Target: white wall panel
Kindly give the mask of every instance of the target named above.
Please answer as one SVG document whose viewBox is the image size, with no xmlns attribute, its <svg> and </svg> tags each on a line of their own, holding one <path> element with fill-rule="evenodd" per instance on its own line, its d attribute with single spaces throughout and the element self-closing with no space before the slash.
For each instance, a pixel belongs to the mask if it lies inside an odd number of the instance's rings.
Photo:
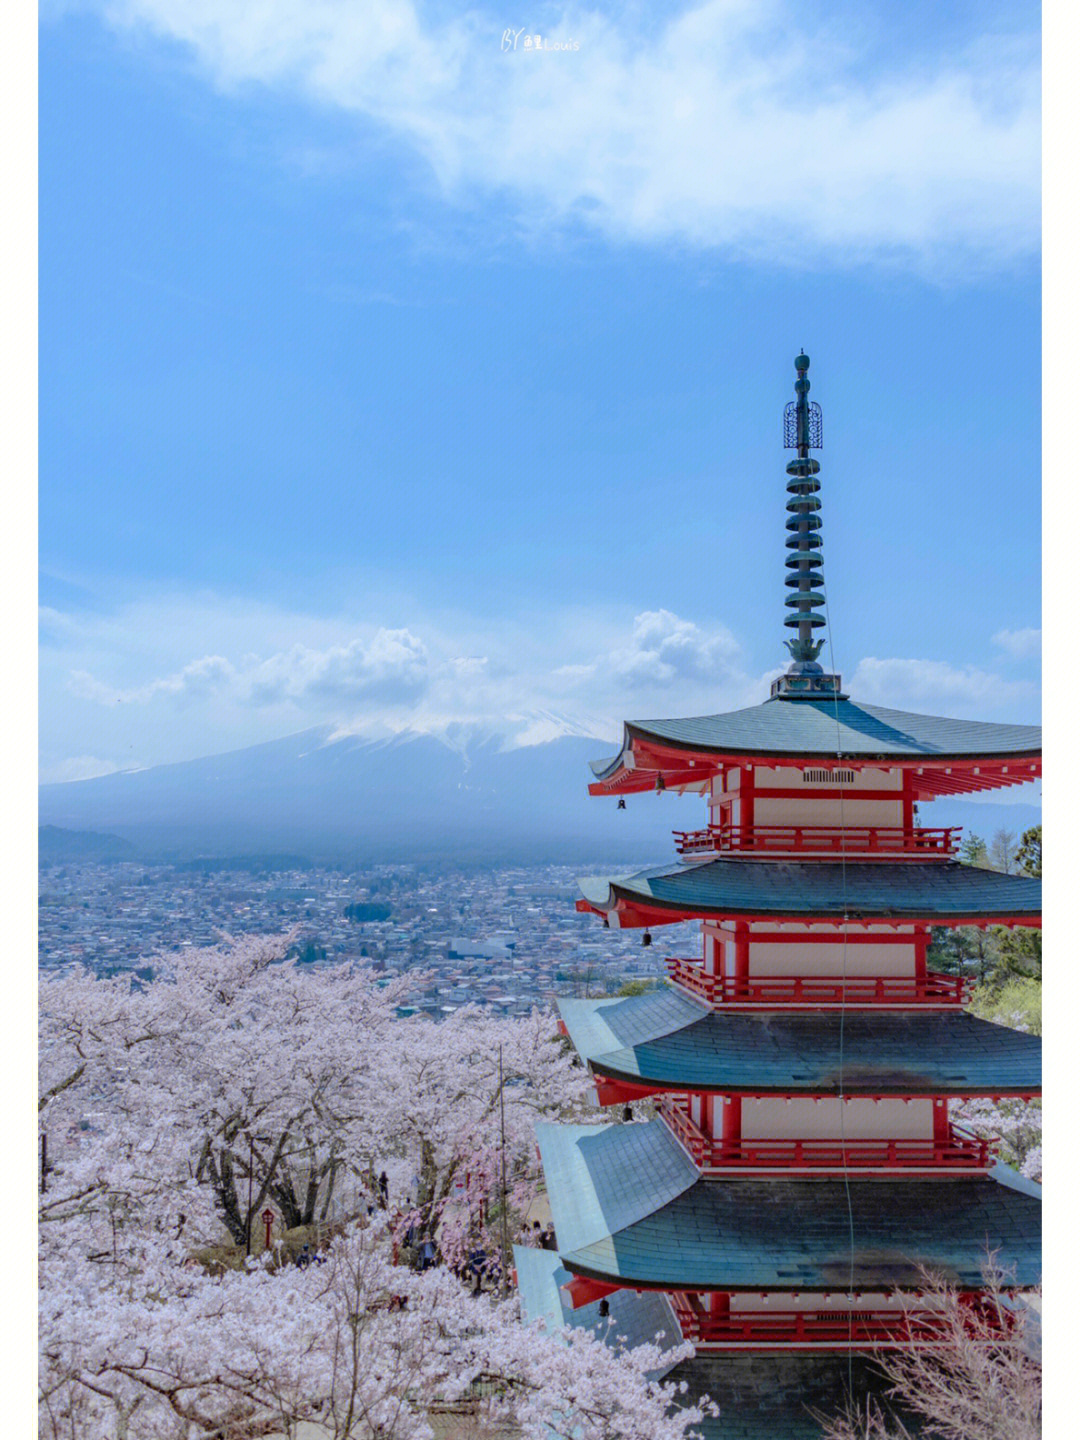
<svg viewBox="0 0 1080 1440">
<path fill-rule="evenodd" d="M 769 1098 L 742 1100 L 742 1139 L 840 1139 L 842 1135 L 849 1140 L 890 1138 L 933 1140 L 933 1103 L 931 1098 L 910 1101 L 855 1099 L 845 1102 L 842 1131 L 839 1099 Z"/>
<path fill-rule="evenodd" d="M 815 797 L 809 787 L 806 799 L 772 799 L 760 794 L 754 798 L 754 826 L 802 825 L 860 827 L 895 827 L 903 824 L 902 804 L 900 800 Z"/>
<path fill-rule="evenodd" d="M 873 975 L 908 978 L 915 975 L 915 945 L 875 945 L 871 943 L 856 943 L 845 946 L 841 943 L 750 943 L 749 970 L 751 977 L 794 975 L 839 976 L 846 973 L 850 977 Z"/>
</svg>

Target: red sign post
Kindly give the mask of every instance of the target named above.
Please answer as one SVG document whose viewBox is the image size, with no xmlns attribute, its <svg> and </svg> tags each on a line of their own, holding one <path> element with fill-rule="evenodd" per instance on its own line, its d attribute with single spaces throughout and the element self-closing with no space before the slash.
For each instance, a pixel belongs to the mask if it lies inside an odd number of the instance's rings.
<svg viewBox="0 0 1080 1440">
<path fill-rule="evenodd" d="M 261 1214 L 261 1218 L 264 1224 L 265 1230 L 265 1247 L 269 1249 L 271 1242 L 271 1231 L 275 1216 L 273 1210 L 268 1207 Z"/>
</svg>

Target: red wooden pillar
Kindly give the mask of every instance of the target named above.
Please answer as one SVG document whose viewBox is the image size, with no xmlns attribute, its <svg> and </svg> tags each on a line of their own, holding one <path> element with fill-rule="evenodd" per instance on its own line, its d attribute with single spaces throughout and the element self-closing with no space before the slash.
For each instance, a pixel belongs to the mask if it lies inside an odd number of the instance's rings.
<svg viewBox="0 0 1080 1440">
<path fill-rule="evenodd" d="M 711 1143 L 714 1138 L 714 1115 L 716 1098 L 712 1093 L 701 1095 L 701 1128 Z"/>
<path fill-rule="evenodd" d="M 933 1138 L 936 1161 L 941 1159 L 949 1142 L 950 1126 L 947 1100 L 935 1097 L 933 1113 Z"/>
<path fill-rule="evenodd" d="M 731 1310 L 731 1298 L 729 1293 L 713 1291 L 709 1294 L 707 1327 L 703 1327 L 707 1338 L 722 1339 L 729 1326 Z"/>
<path fill-rule="evenodd" d="M 755 788 L 754 783 L 754 771 L 752 767 L 745 767 L 741 773 L 739 792 L 739 825 L 743 835 L 742 845 L 752 844 L 752 832 L 755 818 L 754 811 Z"/>
<path fill-rule="evenodd" d="M 724 972 L 724 958 L 725 946 L 723 941 L 718 939 L 705 930 L 703 924 L 703 964 L 705 972 L 714 976 L 721 976 Z"/>
<path fill-rule="evenodd" d="M 929 927 L 916 928 L 915 937 L 915 966 L 914 973 L 917 980 L 921 982 L 926 980 L 927 972 L 927 952 L 930 940 Z"/>
<path fill-rule="evenodd" d="M 734 991 L 737 996 L 746 997 L 749 988 L 750 934 L 747 922 L 741 921 L 735 925 Z"/>
<path fill-rule="evenodd" d="M 902 824 L 905 835 L 910 834 L 914 827 L 914 815 L 913 811 L 915 798 L 914 778 L 910 770 L 904 769 L 902 773 L 902 788 L 901 792 L 902 814 Z"/>
<path fill-rule="evenodd" d="M 725 1159 L 729 1159 L 736 1155 L 741 1145 L 742 1132 L 741 1119 L 742 1121 L 741 1096 L 724 1096 L 723 1101 L 720 1138 Z"/>
</svg>

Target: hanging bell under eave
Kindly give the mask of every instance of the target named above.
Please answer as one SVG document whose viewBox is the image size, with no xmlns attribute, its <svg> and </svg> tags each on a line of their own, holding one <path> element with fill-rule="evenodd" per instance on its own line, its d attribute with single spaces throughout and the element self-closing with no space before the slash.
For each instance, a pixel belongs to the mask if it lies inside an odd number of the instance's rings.
<svg viewBox="0 0 1080 1440">
<path fill-rule="evenodd" d="M 617 810 L 626 810 L 626 801 L 624 796 L 619 796 L 617 804 Z"/>
<path fill-rule="evenodd" d="M 642 945 L 646 947 L 652 945 L 652 937 L 650 932 L 647 928 L 642 935 Z"/>
<path fill-rule="evenodd" d="M 666 786 L 662 773 L 658 772 L 656 778 L 655 791 L 658 794 L 664 793 Z"/>
</svg>

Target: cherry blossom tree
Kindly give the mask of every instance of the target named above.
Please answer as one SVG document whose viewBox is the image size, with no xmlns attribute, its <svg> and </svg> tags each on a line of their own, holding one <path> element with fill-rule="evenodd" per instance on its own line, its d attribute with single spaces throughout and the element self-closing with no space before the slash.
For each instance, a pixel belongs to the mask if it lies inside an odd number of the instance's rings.
<svg viewBox="0 0 1080 1440">
<path fill-rule="evenodd" d="M 75 975 L 42 982 L 43 1122 L 53 1133 L 83 1121 L 87 1109 L 122 1118 L 127 1131 L 158 1148 L 172 1142 L 174 1183 L 204 1185 L 234 1245 L 246 1246 L 253 1218 L 270 1202 L 287 1229 L 325 1219 L 345 1180 L 349 1199 L 377 1193 L 376 1178 L 386 1164 L 398 1161 L 400 1203 L 429 1235 L 445 1220 L 447 1243 L 460 1249 L 470 1228 L 481 1228 L 504 1176 L 519 1209 L 527 1205 L 535 1176 L 533 1124 L 538 1117 L 578 1112 L 588 1091 L 588 1076 L 569 1056 L 548 1015 L 502 1020 L 475 1006 L 460 1010 L 437 1025 L 423 1017 L 397 1019 L 396 1009 L 411 981 L 381 981 L 365 966 L 311 968 L 286 958 L 294 937 L 257 938 L 171 957 L 161 977 L 149 983 Z"/>
<path fill-rule="evenodd" d="M 419 1274 L 390 1263 L 385 1224 L 357 1225 L 330 1245 L 323 1265 L 306 1268 L 261 1264 L 215 1277 L 178 1265 L 168 1246 L 129 1248 L 114 1266 L 54 1254 L 43 1331 L 42 1433 L 48 1438 L 92 1434 L 124 1440 L 252 1440 L 261 1436 L 294 1436 L 300 1421 L 314 1422 L 329 1440 L 418 1440 L 431 1435 L 428 1413 L 436 1406 L 471 1399 L 482 1427 L 517 1426 L 526 1438 L 559 1434 L 587 1440 L 679 1440 L 701 1417 L 701 1409 L 672 1410 L 673 1390 L 646 1377 L 661 1360 L 652 1343 L 619 1353 L 580 1330 L 563 1339 L 521 1325 L 516 1302 L 470 1296 L 446 1268 Z"/>
<path fill-rule="evenodd" d="M 508 1206 L 520 1215 L 526 1210 L 538 1187 L 534 1124 L 539 1119 L 583 1113 L 592 1090 L 591 1079 L 557 1034 L 551 1017 L 538 1011 L 521 1019 L 502 1019 L 475 1005 L 459 1009 L 435 1028 L 419 1017 L 399 1023 L 392 1032 L 393 1043 L 385 1048 L 380 1076 L 382 1130 L 376 1142 L 383 1152 L 398 1155 L 414 1166 L 408 1219 L 416 1219 L 423 1234 L 434 1234 L 438 1226 L 442 1252 L 456 1264 L 469 1237 L 491 1243 L 485 1218 L 495 1203 L 502 1204 L 501 1190 L 505 1180 Z"/>
<path fill-rule="evenodd" d="M 936 1310 L 933 1343 L 879 1352 L 875 1361 L 890 1383 L 885 1407 L 875 1401 L 848 1410 L 837 1417 L 822 1417 L 824 1440 L 912 1440 L 915 1434 L 929 1434 L 941 1440 L 1038 1440 L 1041 1427 L 1041 1377 L 1034 1310 L 1010 1297 L 1006 1278 L 989 1259 L 981 1305 L 972 1307 L 946 1281 L 928 1274 L 921 1302 Z"/>
<path fill-rule="evenodd" d="M 395 1018 L 403 984 L 380 984 L 366 968 L 300 968 L 286 957 L 292 936 L 252 939 L 176 956 L 153 982 L 75 974 L 41 982 L 41 1117 L 54 1159 L 41 1176 L 41 1428 L 48 1440 L 92 1434 L 106 1440 L 236 1440 L 295 1435 L 301 1421 L 338 1440 L 421 1440 L 433 1406 L 469 1402 L 482 1425 L 515 1425 L 526 1438 L 558 1433 L 590 1440 L 676 1440 L 701 1416 L 697 1409 L 672 1410 L 672 1393 L 646 1375 L 661 1363 L 655 1345 L 622 1354 L 580 1331 L 551 1337 L 521 1325 L 516 1301 L 472 1295 L 445 1266 L 420 1274 L 395 1263 L 391 1217 L 362 1205 L 307 1269 L 287 1263 L 282 1249 L 217 1274 L 199 1261 L 200 1247 L 224 1234 L 240 1249 L 253 1214 L 268 1200 L 286 1221 L 324 1215 L 343 1176 L 371 1194 L 378 1167 L 388 1162 L 415 1176 L 414 1214 L 462 1247 L 508 1182 L 524 1205 L 535 1179 L 532 1126 L 536 1117 L 578 1111 L 589 1084 L 546 1016 L 507 1021 L 470 1009 L 441 1022 Z"/>
<path fill-rule="evenodd" d="M 320 971 L 315 979 L 283 959 L 292 935 L 276 940 L 257 938 L 210 950 L 189 950 L 171 958 L 162 977 L 146 984 L 78 976 L 47 981 L 41 989 L 43 1047 L 49 1072 L 59 1077 L 47 1087 L 46 1123 L 89 1099 L 139 1137 L 176 1140 L 177 1182 L 192 1177 L 206 1186 L 234 1243 L 245 1244 L 252 1214 L 271 1197 L 289 1224 L 310 1222 L 320 1202 L 327 1205 L 342 1165 L 342 1144 L 351 1124 L 372 1103 L 367 1087 L 372 1067 L 364 1032 L 385 1030 L 393 1012 L 394 986 L 380 992 L 367 973 L 342 967 Z"/>
</svg>

